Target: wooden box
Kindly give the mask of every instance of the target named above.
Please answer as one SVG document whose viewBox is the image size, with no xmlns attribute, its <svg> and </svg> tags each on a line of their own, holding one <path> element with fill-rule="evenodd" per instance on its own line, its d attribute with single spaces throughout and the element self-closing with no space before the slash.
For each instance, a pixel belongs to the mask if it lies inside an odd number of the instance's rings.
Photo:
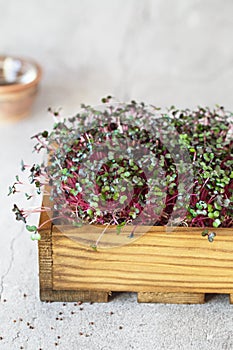
<svg viewBox="0 0 233 350">
<path fill-rule="evenodd" d="M 137 292 L 139 302 L 188 303 L 204 303 L 206 293 L 213 293 L 230 294 L 230 303 L 233 303 L 233 229 L 215 229 L 217 236 L 212 244 L 206 238 L 201 236 L 202 229 L 178 227 L 172 232 L 166 232 L 166 227 L 153 227 L 144 235 L 130 243 L 119 247 L 95 250 L 87 245 L 83 245 L 72 239 L 75 235 L 86 234 L 82 230 L 67 226 L 60 229 L 58 225 L 53 225 L 47 222 L 40 231 L 41 237 L 39 244 L 40 294 L 41 301 L 78 301 L 107 302 L 111 292 Z M 41 223 L 48 220 L 47 213 L 42 213 L 41 218 Z M 128 226 L 123 234 L 129 233 L 132 228 Z M 88 224 L 89 236 L 93 227 Z M 136 233 L 140 234 L 142 227 L 138 227 Z M 44 205 L 49 205 L 45 198 Z"/>
</svg>

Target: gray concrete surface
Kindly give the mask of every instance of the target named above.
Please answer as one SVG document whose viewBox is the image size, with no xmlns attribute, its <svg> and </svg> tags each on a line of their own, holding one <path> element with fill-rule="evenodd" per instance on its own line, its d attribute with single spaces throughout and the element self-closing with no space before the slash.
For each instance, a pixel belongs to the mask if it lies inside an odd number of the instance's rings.
<svg viewBox="0 0 233 350">
<path fill-rule="evenodd" d="M 29 162 L 35 161 L 35 155 L 31 153 L 31 135 L 52 125 L 51 117 L 45 112 L 48 106 L 63 107 L 63 115 L 76 113 L 80 102 L 97 104 L 102 96 L 111 93 L 121 100 L 138 99 L 162 106 L 175 104 L 181 107 L 192 107 L 198 104 L 211 105 L 219 103 L 233 110 L 233 47 L 232 43 L 233 25 L 233 2 L 229 0 L 175 1 L 169 0 L 143 1 L 127 0 L 47 1 L 23 0 L 19 2 L 12 0 L 0 1 L 0 52 L 35 57 L 44 67 L 44 76 L 40 94 L 30 117 L 16 124 L 0 126 L 0 219 L 1 233 L 0 256 L 0 350 L 16 350 L 20 349 L 37 350 L 61 349 L 66 350 L 142 350 L 163 349 L 206 350 L 233 349 L 233 307 L 229 305 L 227 296 L 212 296 L 204 306 L 137 304 L 135 294 L 116 294 L 108 304 L 84 304 L 40 303 L 38 296 L 38 273 L 37 246 L 30 239 L 28 234 L 19 223 L 15 222 L 11 212 L 11 207 L 14 199 L 6 196 L 7 190 L 18 171 L 21 158 Z"/>
</svg>

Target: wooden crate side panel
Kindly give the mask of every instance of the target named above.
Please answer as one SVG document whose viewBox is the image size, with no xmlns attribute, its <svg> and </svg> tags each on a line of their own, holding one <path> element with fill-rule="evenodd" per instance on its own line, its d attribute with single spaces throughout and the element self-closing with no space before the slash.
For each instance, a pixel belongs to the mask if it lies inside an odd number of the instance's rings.
<svg viewBox="0 0 233 350">
<path fill-rule="evenodd" d="M 120 291 L 151 292 L 181 292 L 204 293 L 233 293 L 233 230 L 223 229 L 219 232 L 215 241 L 211 243 L 201 236 L 201 229 L 195 229 L 188 232 L 184 229 L 170 233 L 166 233 L 164 227 L 154 227 L 142 237 L 128 245 L 116 248 L 101 249 L 97 252 L 87 246 L 83 246 L 61 233 L 59 227 L 54 226 L 52 235 L 53 257 L 53 290 L 60 290 L 69 289 L 73 290 Z M 68 235 L 72 238 L 72 228 Z"/>
<path fill-rule="evenodd" d="M 40 291 L 40 296 L 42 300 L 43 298 L 44 291 L 52 290 L 53 281 L 52 280 L 52 262 L 53 264 L 52 257 L 52 225 L 50 221 L 50 217 L 47 212 L 48 211 L 43 211 L 40 216 L 40 220 L 39 225 L 43 225 L 40 231 L 41 239 L 38 243 L 39 263 L 39 269 Z M 46 185 L 45 190 L 48 194 L 44 194 L 43 198 L 42 207 L 51 207 L 51 202 L 49 198 L 49 187 Z"/>
<path fill-rule="evenodd" d="M 41 237 L 41 239 L 38 244 L 39 250 L 39 271 L 40 287 L 40 291 L 47 290 L 51 290 L 52 288 L 53 283 L 52 278 L 52 263 L 53 265 L 52 256 L 52 241 L 51 230 L 42 230 L 40 231 Z"/>
</svg>

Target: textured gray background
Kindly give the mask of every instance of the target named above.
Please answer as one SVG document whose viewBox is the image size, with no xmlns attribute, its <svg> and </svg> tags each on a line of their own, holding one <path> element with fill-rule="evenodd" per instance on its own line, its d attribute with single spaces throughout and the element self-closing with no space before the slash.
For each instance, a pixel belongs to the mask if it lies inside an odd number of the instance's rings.
<svg viewBox="0 0 233 350">
<path fill-rule="evenodd" d="M 163 106 L 174 104 L 180 107 L 192 107 L 199 104 L 212 106 L 216 103 L 224 105 L 229 109 L 233 108 L 232 92 L 233 88 L 233 0 L 198 0 L 164 0 L 148 1 L 124 0 L 74 1 L 36 0 L 6 1 L 0 0 L 0 52 L 33 57 L 43 66 L 44 74 L 40 93 L 30 118 L 13 125 L 0 125 L 0 204 L 1 243 L 0 248 L 0 338 L 0 350 L 28 349 L 33 350 L 48 350 L 56 348 L 67 350 L 94 350 L 163 349 L 206 350 L 233 349 L 233 307 L 229 305 L 227 296 L 212 296 L 207 304 L 198 306 L 137 304 L 135 294 L 117 294 L 109 304 L 83 304 L 83 311 L 72 303 L 65 306 L 59 303 L 47 304 L 38 300 L 38 281 L 37 246 L 31 241 L 21 225 L 15 222 L 10 211 L 13 199 L 6 197 L 8 185 L 13 181 L 22 157 L 28 162 L 36 161 L 32 154 L 30 136 L 36 132 L 52 125 L 51 117 L 45 112 L 48 106 L 63 107 L 63 115 L 77 112 L 80 102 L 98 104 L 101 97 L 111 93 L 121 100 L 136 99 Z"/>
</svg>

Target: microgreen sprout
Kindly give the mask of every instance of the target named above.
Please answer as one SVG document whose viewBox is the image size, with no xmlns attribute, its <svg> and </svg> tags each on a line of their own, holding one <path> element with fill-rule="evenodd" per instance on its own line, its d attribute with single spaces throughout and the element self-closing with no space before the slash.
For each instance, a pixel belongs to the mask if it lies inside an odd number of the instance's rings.
<svg viewBox="0 0 233 350">
<path fill-rule="evenodd" d="M 111 104 L 111 96 L 102 99 L 104 110 L 82 104 L 81 112 L 70 118 L 62 120 L 59 113 L 49 109 L 56 121 L 51 132 L 45 130 L 32 137 L 36 142 L 34 152 L 46 151 L 49 158 L 48 164 L 43 163 L 30 165 L 21 162 L 21 170 L 28 175 L 28 185 L 33 187 L 35 194 L 24 192 L 28 202 L 36 195 L 41 195 L 45 185 L 49 185 L 51 189 L 50 197 L 54 206 L 52 210 L 57 213 L 60 220 L 78 227 L 82 226 L 82 223 L 116 225 L 116 231 L 119 235 L 124 225 L 166 225 L 180 196 L 179 189 L 189 174 L 185 173 L 180 177 L 173 156 L 161 141 L 159 132 L 152 134 L 148 131 L 157 120 L 144 103 L 131 102 L 118 105 Z M 233 142 L 231 133 L 233 114 L 218 106 L 214 109 L 199 107 L 194 110 L 178 110 L 173 106 L 165 111 L 152 106 L 153 111 L 159 114 L 161 128 L 166 129 L 168 133 L 175 129 L 179 136 L 177 141 L 180 148 L 186 148 L 192 163 L 193 177 L 192 192 L 186 216 L 179 220 L 181 225 L 204 228 L 233 227 Z M 13 210 L 17 219 L 27 223 L 27 219 L 30 214 L 45 211 L 44 207 L 27 210 L 21 209 L 15 204 Z M 13 185 L 9 187 L 9 195 L 19 192 L 22 183 L 17 176 Z M 32 239 L 40 239 L 37 226 L 27 224 L 26 229 L 32 233 Z M 215 233 L 204 230 L 201 235 L 206 236 L 211 243 L 214 239 Z M 138 150 L 142 150 L 139 157 L 135 159 Z M 102 165 L 97 167 L 95 162 L 102 163 Z"/>
</svg>

